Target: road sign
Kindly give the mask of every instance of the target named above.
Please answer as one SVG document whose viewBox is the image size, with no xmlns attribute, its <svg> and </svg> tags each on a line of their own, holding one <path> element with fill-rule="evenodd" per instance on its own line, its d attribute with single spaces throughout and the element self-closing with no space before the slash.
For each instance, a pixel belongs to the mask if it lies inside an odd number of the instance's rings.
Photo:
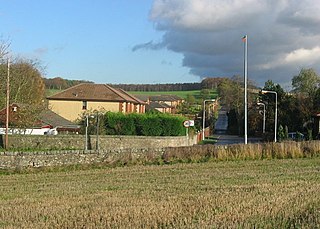
<svg viewBox="0 0 320 229">
<path fill-rule="evenodd" d="M 194 120 L 187 120 L 183 122 L 184 127 L 186 127 L 186 128 L 194 126 Z"/>
<path fill-rule="evenodd" d="M 187 120 L 183 122 L 184 127 L 188 128 L 190 125 L 189 120 Z"/>
</svg>

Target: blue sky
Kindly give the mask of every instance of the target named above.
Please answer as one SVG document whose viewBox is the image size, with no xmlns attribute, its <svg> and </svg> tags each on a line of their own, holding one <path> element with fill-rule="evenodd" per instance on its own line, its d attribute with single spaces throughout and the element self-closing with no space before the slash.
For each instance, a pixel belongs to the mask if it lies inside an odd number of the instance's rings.
<svg viewBox="0 0 320 229">
<path fill-rule="evenodd" d="M 163 32 L 154 29 L 154 22 L 148 19 L 153 1 L 149 0 L 54 0 L 30 0 L 26 1 L 18 0 L 0 0 L 0 26 L 2 39 L 11 41 L 11 50 L 13 54 L 32 59 L 38 59 L 45 68 L 45 77 L 51 78 L 59 76 L 64 78 L 89 80 L 99 83 L 159 83 L 182 82 L 198 82 L 200 78 L 189 73 L 189 67 L 182 67 L 182 54 L 176 53 L 165 48 L 160 50 L 140 50 L 133 52 L 132 48 L 139 44 L 151 41 L 160 42 Z"/>
<path fill-rule="evenodd" d="M 249 56 L 248 78 L 261 87 L 268 79 L 290 88 L 292 77 L 298 74 L 302 68 L 314 68 L 319 75 L 320 71 L 320 0 L 147 0 L 0 0 L 0 33 L 3 38 L 11 41 L 12 54 L 34 59 L 39 59 L 46 68 L 45 76 L 89 80 L 99 83 L 155 83 L 198 82 L 205 77 L 231 77 L 235 75 L 243 75 L 243 43 L 241 38 L 248 34 Z"/>
</svg>

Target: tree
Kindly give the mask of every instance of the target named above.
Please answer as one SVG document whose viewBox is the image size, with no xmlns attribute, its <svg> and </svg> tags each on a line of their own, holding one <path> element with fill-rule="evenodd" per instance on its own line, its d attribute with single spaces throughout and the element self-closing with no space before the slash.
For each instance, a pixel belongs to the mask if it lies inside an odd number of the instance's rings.
<svg viewBox="0 0 320 229">
<path fill-rule="evenodd" d="M 194 105 L 196 102 L 196 100 L 194 96 L 190 94 L 187 94 L 186 102 L 190 107 L 190 105 Z"/>
<path fill-rule="evenodd" d="M 0 40 L 0 59 L 3 60 L 3 58 L 7 55 L 9 51 L 8 51 L 10 46 L 10 42 L 4 41 L 5 40 Z"/>
<path fill-rule="evenodd" d="M 200 92 L 201 98 L 204 100 L 210 98 L 210 90 L 208 89 L 202 89 Z"/>
<path fill-rule="evenodd" d="M 243 78 L 239 76 L 234 76 L 230 79 L 226 78 L 219 83 L 218 89 L 218 93 L 221 98 L 221 101 L 224 107 L 229 111 L 228 120 L 229 124 L 228 125 L 228 132 L 235 134 L 242 134 L 244 129 L 244 97 Z M 255 97 L 252 93 L 248 93 L 248 110 L 253 109 L 252 107 L 255 105 Z M 256 129 L 256 126 L 250 126 L 250 132 L 255 132 L 252 130 Z M 250 87 L 254 87 L 253 83 L 249 82 Z M 237 127 L 233 126 L 237 124 Z M 234 118 L 237 120 L 232 120 Z M 234 131 L 237 129 L 239 131 Z"/>
<path fill-rule="evenodd" d="M 35 124 L 38 119 L 39 112 L 44 109 L 44 95 L 45 89 L 41 74 L 38 68 L 36 63 L 30 60 L 15 59 L 11 62 L 10 69 L 10 97 L 9 102 L 10 104 L 15 103 L 20 104 L 21 110 L 19 113 L 19 117 L 15 117 L 20 121 L 15 123 L 19 128 L 26 127 L 30 127 Z M 0 108 L 4 108 L 6 105 L 6 93 L 7 71 L 7 64 L 2 63 L 0 66 L 0 78 L 1 82 L 3 82 L 0 86 Z"/>
<path fill-rule="evenodd" d="M 292 82 L 293 92 L 297 93 L 301 93 L 311 98 L 313 97 L 317 89 L 319 88 L 320 78 L 317 74 L 314 69 L 310 68 L 311 69 L 306 69 L 302 68 L 299 74 L 299 75 L 293 77 Z"/>
<path fill-rule="evenodd" d="M 12 62 L 10 66 L 10 103 L 22 103 L 20 104 L 38 105 L 43 103 L 45 89 L 43 80 L 40 72 L 37 67 L 36 63 L 30 60 L 23 60 L 19 59 Z M 7 70 L 7 65 L 3 63 L 0 67 L 1 74 L 0 77 L 1 82 L 6 82 Z M 1 84 L 0 89 L 0 97 L 5 99 L 5 91 L 6 84 Z M 4 99 L 2 99 L 0 105 L 2 107 L 4 107 Z"/>
</svg>

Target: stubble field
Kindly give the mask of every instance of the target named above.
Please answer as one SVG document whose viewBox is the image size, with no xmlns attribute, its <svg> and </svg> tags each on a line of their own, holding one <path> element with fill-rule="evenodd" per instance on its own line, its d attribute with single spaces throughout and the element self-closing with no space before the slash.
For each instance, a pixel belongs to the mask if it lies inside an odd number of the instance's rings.
<svg viewBox="0 0 320 229">
<path fill-rule="evenodd" d="M 320 157 L 305 159 L 296 159 L 214 162 L 166 165 L 136 166 L 109 168 L 68 170 L 41 171 L 17 174 L 0 175 L 0 228 L 255 228 L 320 228 Z"/>
</svg>

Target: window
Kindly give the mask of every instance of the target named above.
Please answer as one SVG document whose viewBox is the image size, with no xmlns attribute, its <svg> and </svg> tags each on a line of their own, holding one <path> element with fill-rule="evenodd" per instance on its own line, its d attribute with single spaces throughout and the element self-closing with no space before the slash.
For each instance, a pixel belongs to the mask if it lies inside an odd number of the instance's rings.
<svg viewBox="0 0 320 229">
<path fill-rule="evenodd" d="M 83 101 L 82 108 L 82 110 L 87 110 L 87 101 Z"/>
</svg>

